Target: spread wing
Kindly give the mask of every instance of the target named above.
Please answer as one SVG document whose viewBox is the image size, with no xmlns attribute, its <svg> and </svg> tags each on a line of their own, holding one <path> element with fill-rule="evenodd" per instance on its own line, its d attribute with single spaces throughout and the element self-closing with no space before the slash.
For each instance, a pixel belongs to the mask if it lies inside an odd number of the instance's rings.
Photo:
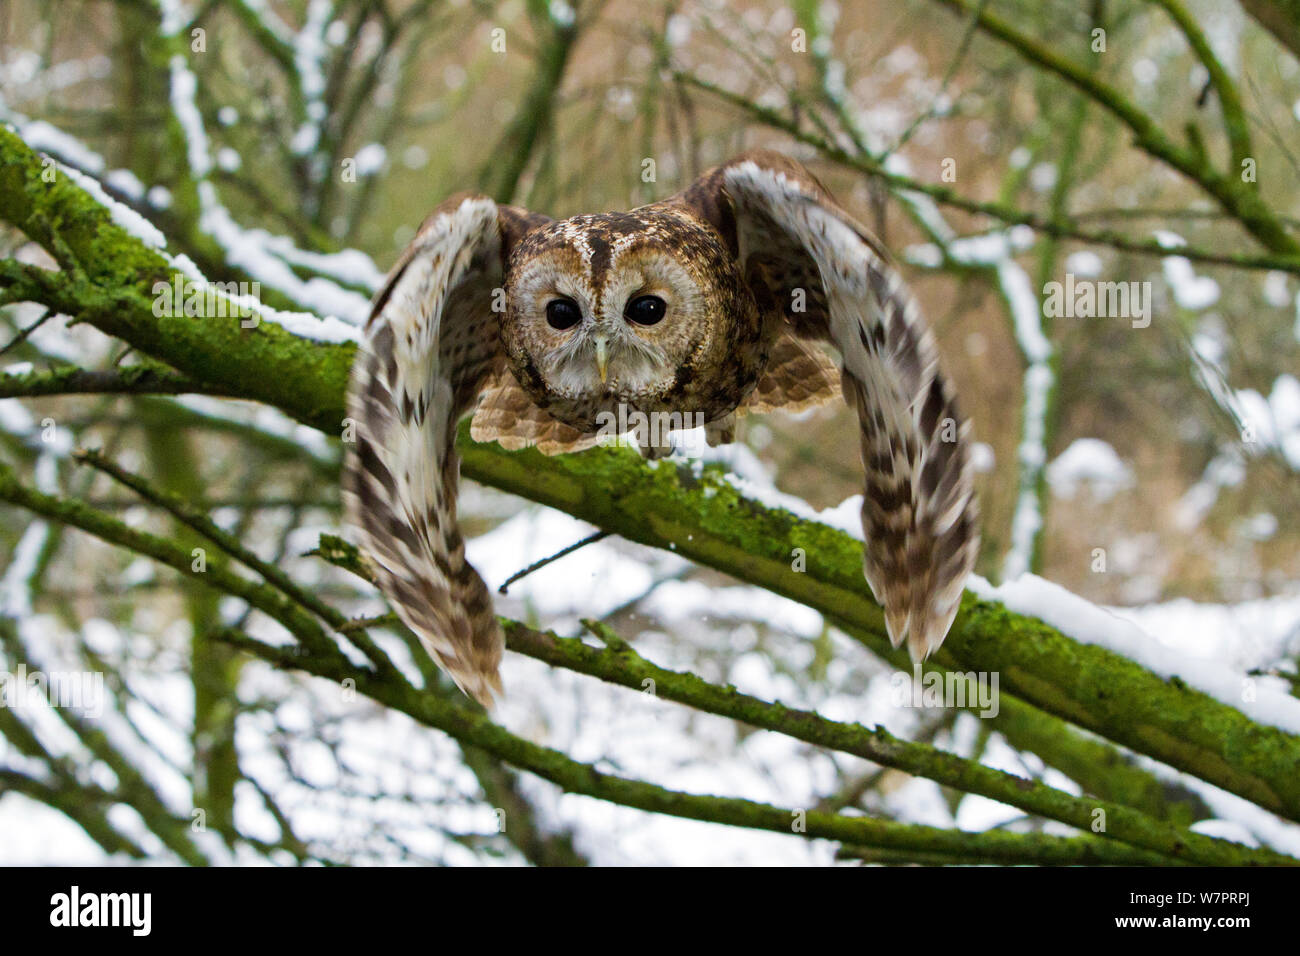
<svg viewBox="0 0 1300 956">
<path fill-rule="evenodd" d="M 504 262 L 516 238 L 547 220 L 481 196 L 459 196 L 444 202 L 426 221 L 377 296 L 353 368 L 346 407 L 355 433 L 345 434 L 343 480 L 345 512 L 376 572 L 379 585 L 402 620 L 419 636 L 442 667 L 466 693 L 488 706 L 501 688 L 499 665 L 504 643 L 487 586 L 467 560 L 456 517 L 459 462 L 455 447 L 457 421 L 475 402 L 484 384 L 504 367 L 500 328 Z"/>
<path fill-rule="evenodd" d="M 864 574 L 884 613 L 893 646 L 906 642 L 915 662 L 940 646 L 958 610 L 965 580 L 973 566 L 978 546 L 978 514 L 972 490 L 969 428 L 958 412 L 954 391 L 940 371 L 932 337 L 889 257 L 802 166 L 779 154 L 755 150 L 709 172 L 676 199 L 716 226 L 735 250 L 759 306 L 783 317 L 800 337 L 828 340 L 841 355 L 841 383 L 846 400 L 859 416 L 861 454 L 866 480 L 862 518 L 865 537 Z"/>
</svg>

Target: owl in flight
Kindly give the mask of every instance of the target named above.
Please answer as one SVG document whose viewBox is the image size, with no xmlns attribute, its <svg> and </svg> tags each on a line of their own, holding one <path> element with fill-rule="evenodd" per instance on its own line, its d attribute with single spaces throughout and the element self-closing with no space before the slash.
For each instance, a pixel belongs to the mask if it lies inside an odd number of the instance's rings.
<svg viewBox="0 0 1300 956">
<path fill-rule="evenodd" d="M 611 413 L 673 414 L 704 422 L 710 444 L 732 441 L 736 413 L 807 407 L 842 393 L 858 416 L 865 489 L 862 511 L 865 578 L 884 612 L 890 639 L 918 661 L 941 644 L 953 620 L 978 546 L 977 511 L 972 491 L 969 427 L 958 414 L 953 388 L 940 372 L 933 339 L 885 252 L 800 164 L 772 151 L 752 151 L 720 165 L 671 198 L 627 212 L 555 220 L 477 195 L 453 196 L 431 214 L 377 295 L 353 369 L 347 404 L 356 439 L 346 444 L 343 479 L 346 514 L 397 613 L 465 692 L 488 706 L 501 688 L 499 668 L 504 642 L 487 586 L 468 562 L 456 515 L 459 461 L 455 448 L 457 420 L 473 409 L 472 437 L 512 448 L 533 444 L 547 454 L 587 448 Z M 838 371 L 820 344 L 839 352 Z"/>
</svg>

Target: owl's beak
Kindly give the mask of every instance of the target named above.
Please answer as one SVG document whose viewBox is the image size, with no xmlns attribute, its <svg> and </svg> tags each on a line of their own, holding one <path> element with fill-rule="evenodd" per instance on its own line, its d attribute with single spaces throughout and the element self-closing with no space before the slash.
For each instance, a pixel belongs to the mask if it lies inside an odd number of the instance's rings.
<svg viewBox="0 0 1300 956">
<path fill-rule="evenodd" d="M 606 383 L 607 377 L 607 349 L 605 337 L 597 336 L 595 340 L 595 355 L 599 376 L 602 384 Z"/>
</svg>

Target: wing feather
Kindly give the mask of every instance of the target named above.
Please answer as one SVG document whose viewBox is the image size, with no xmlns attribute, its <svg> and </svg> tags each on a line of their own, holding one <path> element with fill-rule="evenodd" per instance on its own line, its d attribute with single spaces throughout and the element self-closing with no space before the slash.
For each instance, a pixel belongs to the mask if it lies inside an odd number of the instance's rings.
<svg viewBox="0 0 1300 956">
<path fill-rule="evenodd" d="M 840 394 L 840 376 L 835 364 L 816 342 L 800 338 L 788 324 L 782 330 L 773 346 L 768 362 L 755 388 L 737 410 L 738 414 L 780 410 L 795 412 L 814 407 L 830 401 Z"/>
<path fill-rule="evenodd" d="M 518 383 L 508 368 L 500 368 L 484 388 L 471 423 L 471 437 L 477 442 L 497 441 L 506 450 L 515 450 L 534 445 L 545 455 L 580 451 L 598 444 L 601 438 L 596 434 L 585 434 L 555 418 L 535 403 Z"/>
<path fill-rule="evenodd" d="M 537 221 L 533 216 L 478 195 L 450 199 L 431 215 L 403 255 L 376 301 L 355 361 L 348 396 L 348 413 L 356 432 L 345 446 L 343 485 L 346 514 L 376 571 L 379 585 L 397 612 L 461 689 L 488 707 L 502 687 L 498 670 L 504 643 L 486 584 L 467 560 L 456 517 L 459 464 L 455 446 L 457 420 L 473 405 L 484 383 L 503 362 L 498 312 L 492 310 L 493 291 L 501 286 L 507 242 Z"/>
<path fill-rule="evenodd" d="M 972 487 L 969 424 L 961 418 L 953 389 L 940 370 L 934 341 L 905 285 L 883 250 L 829 195 L 802 166 L 778 154 L 759 151 L 744 155 L 702 177 L 707 203 L 687 190 L 682 199 L 731 233 L 734 246 L 759 300 L 788 304 L 795 289 L 804 291 L 804 309 L 784 308 L 785 317 L 800 335 L 829 340 L 840 353 L 842 391 L 860 421 L 860 450 L 866 477 L 862 519 L 865 536 L 864 573 L 872 592 L 884 608 L 888 634 L 895 647 L 905 642 L 914 661 L 920 661 L 942 643 L 958 610 L 964 586 L 978 551 L 978 513 Z"/>
</svg>

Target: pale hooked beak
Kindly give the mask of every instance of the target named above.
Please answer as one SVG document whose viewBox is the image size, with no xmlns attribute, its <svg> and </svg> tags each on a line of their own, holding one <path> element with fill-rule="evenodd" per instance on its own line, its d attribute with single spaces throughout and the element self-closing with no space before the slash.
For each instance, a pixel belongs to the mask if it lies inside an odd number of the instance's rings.
<svg viewBox="0 0 1300 956">
<path fill-rule="evenodd" d="M 601 383 L 606 383 L 607 377 L 607 349 L 605 337 L 597 336 L 595 340 L 595 354 L 596 362 Z"/>
</svg>

